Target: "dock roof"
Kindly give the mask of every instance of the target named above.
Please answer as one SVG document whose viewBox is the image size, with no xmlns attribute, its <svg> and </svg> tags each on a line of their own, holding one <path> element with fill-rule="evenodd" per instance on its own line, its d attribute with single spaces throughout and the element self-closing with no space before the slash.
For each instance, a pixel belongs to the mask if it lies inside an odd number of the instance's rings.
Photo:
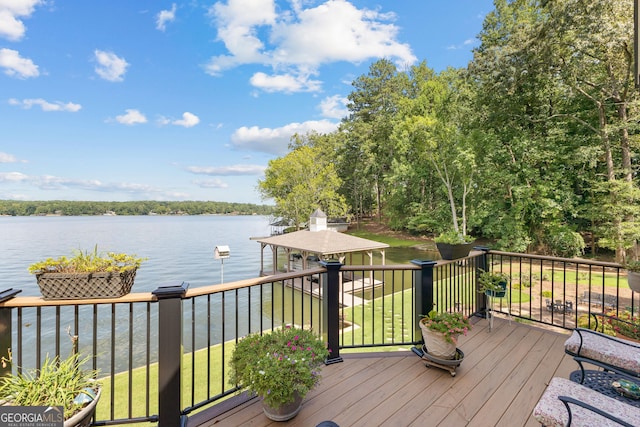
<svg viewBox="0 0 640 427">
<path fill-rule="evenodd" d="M 297 250 L 308 253 L 314 253 L 322 256 L 329 255 L 380 250 L 390 247 L 387 244 L 358 237 L 330 230 L 311 231 L 307 230 L 302 230 L 280 235 L 256 239 L 261 244 Z"/>
</svg>

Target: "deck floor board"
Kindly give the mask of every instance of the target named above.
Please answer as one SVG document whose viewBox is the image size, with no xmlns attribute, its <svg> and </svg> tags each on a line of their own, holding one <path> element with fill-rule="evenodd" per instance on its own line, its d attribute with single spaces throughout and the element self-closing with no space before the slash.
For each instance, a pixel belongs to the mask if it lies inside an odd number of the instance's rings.
<svg viewBox="0 0 640 427">
<path fill-rule="evenodd" d="M 340 426 L 464 426 L 539 426 L 531 416 L 533 408 L 553 375 L 566 377 L 577 368 L 577 364 L 564 353 L 563 345 L 569 333 L 495 318 L 493 330 L 489 330 L 487 320 L 480 319 L 466 337 L 460 337 L 459 347 L 466 355 L 453 378 L 448 371 L 432 367 L 426 367 L 424 361 L 410 351 L 342 354 L 344 361 L 324 367 L 322 383 L 309 393 L 299 414 L 288 422 L 272 422 L 263 415 L 260 400 L 253 399 L 225 413 L 209 419 L 200 426 L 243 426 L 270 427 L 289 426 L 312 427 L 326 420 L 332 420 Z"/>
</svg>

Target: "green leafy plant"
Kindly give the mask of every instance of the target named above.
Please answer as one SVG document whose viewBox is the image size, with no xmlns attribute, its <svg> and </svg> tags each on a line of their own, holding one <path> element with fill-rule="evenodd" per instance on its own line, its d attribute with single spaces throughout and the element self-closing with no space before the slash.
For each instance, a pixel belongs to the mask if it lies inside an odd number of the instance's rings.
<svg viewBox="0 0 640 427">
<path fill-rule="evenodd" d="M 465 235 L 454 230 L 450 230 L 442 233 L 433 239 L 437 243 L 446 243 L 450 245 L 459 245 L 473 242 L 473 237 Z"/>
<path fill-rule="evenodd" d="M 296 395 L 302 398 L 320 381 L 320 369 L 330 352 L 325 343 L 310 330 L 288 326 L 266 334 L 251 334 L 239 341 L 234 350 L 230 362 L 231 374 L 231 381 L 247 388 L 251 392 L 261 396 L 268 406 L 275 408 L 294 401 Z"/>
<path fill-rule="evenodd" d="M 458 312 L 447 312 L 439 313 L 435 310 L 433 310 L 426 315 L 423 315 L 422 323 L 429 329 L 433 331 L 442 333 L 446 341 L 452 343 L 457 343 L 457 337 L 460 335 L 466 335 L 468 331 L 472 328 L 469 318 Z"/>
<path fill-rule="evenodd" d="M 440 234 L 440 235 L 434 238 L 435 243 L 456 244 L 464 244 L 473 242 L 474 239 L 470 236 L 464 235 L 454 230 L 450 230 Z"/>
<path fill-rule="evenodd" d="M 84 252 L 75 249 L 73 257 L 62 256 L 56 259 L 51 258 L 31 264 L 28 269 L 30 273 L 34 274 L 45 273 L 79 273 L 102 272 L 115 272 L 120 273 L 139 268 L 141 264 L 147 258 L 140 258 L 135 255 L 131 255 L 120 253 L 109 252 L 105 255 L 98 254 L 97 244 L 92 252 Z"/>
<path fill-rule="evenodd" d="M 589 324 L 590 319 L 588 315 L 581 315 L 578 319 L 578 326 L 585 328 L 590 327 L 607 335 L 615 336 L 620 335 L 636 340 L 640 340 L 640 316 L 633 316 L 631 312 L 627 310 L 617 312 L 613 310 L 603 314 L 591 315 L 591 323 Z M 592 317 L 596 317 L 595 321 Z"/>
<path fill-rule="evenodd" d="M 502 273 L 496 273 L 487 271 L 483 271 L 478 277 L 478 287 L 477 291 L 480 293 L 484 293 L 486 291 L 500 292 L 505 290 L 507 284 L 509 283 L 510 277 L 508 274 Z"/>
<path fill-rule="evenodd" d="M 608 312 L 604 318 L 604 324 L 609 326 L 614 331 L 614 335 L 622 335 L 636 340 L 640 340 L 640 316 L 632 316 L 631 312 L 626 310 L 624 311 L 620 311 L 616 314 L 614 311 Z"/>
<path fill-rule="evenodd" d="M 68 419 L 83 408 L 86 404 L 86 400 L 94 400 L 99 383 L 95 380 L 98 372 L 91 370 L 82 370 L 82 365 L 89 361 L 90 357 L 80 359 L 79 354 L 75 353 L 63 360 L 57 356 L 51 359 L 47 356 L 43 364 L 39 370 L 34 370 L 24 373 L 10 374 L 0 379 L 0 399 L 17 406 L 62 406 L 64 410 L 64 418 Z M 85 395 L 90 399 L 83 399 L 78 397 Z"/>
<path fill-rule="evenodd" d="M 631 261 L 627 261 L 624 265 L 624 266 L 626 270 L 640 273 L 640 260 L 633 260 Z"/>
</svg>

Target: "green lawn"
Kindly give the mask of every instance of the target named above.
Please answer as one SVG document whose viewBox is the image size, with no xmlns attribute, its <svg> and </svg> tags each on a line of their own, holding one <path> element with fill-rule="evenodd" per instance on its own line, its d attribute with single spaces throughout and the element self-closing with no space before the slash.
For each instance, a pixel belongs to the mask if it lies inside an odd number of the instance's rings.
<svg viewBox="0 0 640 427">
<path fill-rule="evenodd" d="M 373 233 L 362 230 L 349 230 L 348 234 L 358 237 L 379 242 L 388 244 L 392 247 L 410 247 L 414 246 L 419 243 L 415 240 L 409 240 L 403 239 L 396 237 Z"/>
<path fill-rule="evenodd" d="M 144 417 L 147 413 L 146 389 L 150 397 L 148 412 L 151 415 L 158 414 L 158 364 L 154 363 L 149 367 L 148 374 L 149 379 L 147 382 L 147 367 L 133 369 L 131 377 L 127 371 L 115 375 L 114 418 Z M 209 352 L 205 349 L 183 355 L 182 370 L 184 379 L 182 386 L 182 407 L 191 406 L 191 394 L 194 389 L 194 402 L 197 403 L 222 392 L 222 361 L 223 344 L 218 344 L 211 347 Z M 96 412 L 96 420 L 102 420 L 110 418 L 111 378 L 107 377 L 100 380 L 104 387 Z M 228 365 L 231 354 L 235 345 L 234 340 L 224 344 L 224 367 L 227 371 L 228 379 Z M 194 363 L 196 368 L 195 382 L 192 388 L 191 374 Z M 131 381 L 132 397 L 131 405 L 128 401 L 129 393 L 129 381 Z M 210 375 L 206 375 L 208 366 L 210 370 Z M 142 425 L 156 425 L 154 422 Z"/>
<path fill-rule="evenodd" d="M 384 296 L 376 296 L 360 306 L 343 308 L 344 319 L 354 324 L 355 328 L 344 332 L 340 339 L 341 345 L 353 346 L 366 345 L 389 345 L 384 347 L 361 348 L 356 351 L 377 351 L 407 349 L 408 345 L 401 346 L 400 343 L 420 340 L 422 336 L 412 337 L 414 311 L 413 290 L 409 288 Z M 183 364 L 183 378 L 189 379 L 182 383 L 183 407 L 191 406 L 191 395 L 193 390 L 195 404 L 211 396 L 222 393 L 223 369 L 228 370 L 228 361 L 236 343 L 232 341 L 184 355 Z M 114 418 L 144 417 L 147 413 L 158 414 L 157 396 L 158 370 L 157 364 L 152 364 L 148 369 L 145 367 L 132 370 L 131 376 L 126 372 L 115 375 Z M 101 380 L 105 387 L 97 409 L 97 420 L 110 419 L 111 377 Z M 529 296 L 514 289 L 510 289 L 512 301 L 528 301 Z M 437 295 L 445 295 L 446 279 L 438 283 Z M 468 299 L 475 305 L 476 294 L 471 288 L 463 291 L 472 293 Z M 151 401 L 147 412 L 146 393 L 141 391 L 148 389 Z M 191 371 L 194 364 L 196 373 L 193 387 L 191 381 Z M 130 382 L 132 391 L 131 403 L 128 402 Z M 223 353 L 225 361 L 222 365 Z M 442 307 L 447 310 L 452 307 Z"/>
</svg>

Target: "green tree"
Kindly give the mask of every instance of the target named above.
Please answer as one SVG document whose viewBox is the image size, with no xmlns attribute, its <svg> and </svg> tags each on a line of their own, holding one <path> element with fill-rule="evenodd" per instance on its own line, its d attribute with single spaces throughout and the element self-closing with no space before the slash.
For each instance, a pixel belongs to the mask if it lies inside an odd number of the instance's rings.
<svg viewBox="0 0 640 427">
<path fill-rule="evenodd" d="M 466 86 L 464 78 L 459 70 L 449 69 L 438 75 L 427 69 L 424 63 L 412 69 L 412 97 L 405 98 L 400 104 L 399 113 L 393 130 L 394 152 L 393 172 L 388 179 L 395 184 L 389 187 L 395 191 L 407 188 L 407 183 L 400 184 L 406 175 L 415 178 L 422 175 L 420 181 L 425 182 L 428 177 L 424 171 L 433 171 L 431 179 L 435 176 L 439 181 L 449 210 L 448 221 L 438 227 L 440 232 L 451 228 L 465 236 L 467 232 L 467 198 L 472 190 L 475 170 L 475 158 L 470 141 L 472 136 L 465 124 L 469 119 L 471 112 L 468 107 L 471 93 Z M 424 193 L 420 190 L 420 195 L 405 193 L 403 198 L 424 201 Z M 424 205 L 417 210 L 422 214 L 432 209 Z"/>
<path fill-rule="evenodd" d="M 265 173 L 265 179 L 259 181 L 258 187 L 263 199 L 274 199 L 276 206 L 276 214 L 286 220 L 290 220 L 297 229 L 307 222 L 312 212 L 319 207 L 330 217 L 345 217 L 348 211 L 348 207 L 343 196 L 338 193 L 341 183 L 340 179 L 332 162 L 333 157 L 328 149 L 334 145 L 325 137 L 315 134 L 311 134 L 304 137 L 295 135 L 290 146 L 291 151 L 285 156 L 270 161 Z"/>
<path fill-rule="evenodd" d="M 560 111 L 557 116 L 565 116 L 574 121 L 585 131 L 592 135 L 593 148 L 597 151 L 601 160 L 596 166 L 594 179 L 591 186 L 602 202 L 592 204 L 592 218 L 596 219 L 596 229 L 602 237 L 601 244 L 615 250 L 618 262 L 627 259 L 627 250 L 632 249 L 632 257 L 638 257 L 637 243 L 640 238 L 640 192 L 637 181 L 638 163 L 633 164 L 633 148 L 638 149 L 638 94 L 633 85 L 633 13 L 633 2 L 629 0 L 557 0 L 546 4 L 548 20 L 543 28 L 545 51 L 555 72 L 566 86 L 586 108 L 576 111 Z"/>
<path fill-rule="evenodd" d="M 390 169 L 394 154 L 390 139 L 398 107 L 398 102 L 404 94 L 407 88 L 406 74 L 398 73 L 396 66 L 389 60 L 383 59 L 377 61 L 370 66 L 368 74 L 359 77 L 353 82 L 354 90 L 348 95 L 349 102 L 347 106 L 350 113 L 341 126 L 341 131 L 348 134 L 342 158 L 344 162 L 340 170 L 347 174 L 341 176 L 344 182 L 357 182 L 359 186 L 351 188 L 354 190 L 346 195 L 351 206 L 359 206 L 362 211 L 369 211 L 373 206 L 379 219 L 381 218 L 386 195 L 385 178 Z M 374 206 L 363 205 L 373 200 Z M 369 190 L 373 195 L 364 193 Z"/>
</svg>

